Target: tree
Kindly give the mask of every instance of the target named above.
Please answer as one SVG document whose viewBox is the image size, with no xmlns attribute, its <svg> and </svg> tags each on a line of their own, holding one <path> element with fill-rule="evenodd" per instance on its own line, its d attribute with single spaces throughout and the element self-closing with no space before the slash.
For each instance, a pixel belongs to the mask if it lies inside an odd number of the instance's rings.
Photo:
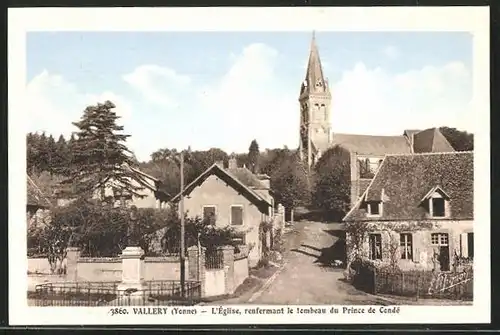
<svg viewBox="0 0 500 335">
<path fill-rule="evenodd" d="M 259 158 L 260 154 L 259 151 L 259 147 L 257 142 L 254 138 L 251 143 L 249 148 L 248 157 L 248 168 L 254 173 L 258 173 L 259 171 Z"/>
<path fill-rule="evenodd" d="M 231 226 L 219 227 L 212 221 L 208 219 L 204 220 L 198 217 L 192 218 L 185 215 L 185 243 L 186 247 L 197 245 L 199 241 L 201 246 L 205 247 L 209 250 L 213 249 L 219 246 L 230 245 L 237 246 L 236 242 L 234 238 L 237 234 Z M 164 252 L 175 254 L 179 253 L 180 247 L 180 243 L 179 239 L 180 233 L 180 218 L 175 210 L 170 215 L 168 224 L 165 229 L 162 244 Z"/>
<path fill-rule="evenodd" d="M 280 166 L 271 174 L 271 187 L 276 195 L 275 198 L 276 202 L 282 204 L 289 213 L 299 206 L 307 205 L 310 199 L 310 191 L 308 177 L 306 168 L 295 154 L 289 154 L 286 159 L 283 159 Z"/>
<path fill-rule="evenodd" d="M 315 184 L 313 194 L 313 203 L 315 207 L 324 211 L 330 219 L 339 220 L 345 215 L 350 206 L 350 163 L 349 152 L 338 145 L 326 151 L 319 160 L 315 168 Z"/>
<path fill-rule="evenodd" d="M 70 146 L 73 153 L 73 163 L 69 173 L 69 177 L 65 182 L 74 184 L 73 191 L 78 195 L 92 196 L 96 190 L 100 190 L 101 200 L 105 200 L 105 187 L 109 180 L 114 182 L 113 187 L 120 193 L 130 194 L 139 197 L 143 196 L 138 192 L 143 188 L 132 183 L 138 177 L 123 165 L 133 165 L 132 154 L 124 143 L 130 135 L 120 134 L 124 127 L 117 125 L 116 121 L 120 118 L 114 111 L 115 105 L 107 100 L 104 104 L 99 103 L 95 106 L 90 106 L 86 108 L 80 121 L 72 123 L 80 130 L 76 133 L 76 138 Z"/>
<path fill-rule="evenodd" d="M 454 128 L 444 127 L 444 126 L 439 128 L 439 129 L 449 142 L 456 151 L 472 151 L 474 148 L 474 141 L 473 134 L 469 133 L 465 131 L 461 131 Z"/>
</svg>

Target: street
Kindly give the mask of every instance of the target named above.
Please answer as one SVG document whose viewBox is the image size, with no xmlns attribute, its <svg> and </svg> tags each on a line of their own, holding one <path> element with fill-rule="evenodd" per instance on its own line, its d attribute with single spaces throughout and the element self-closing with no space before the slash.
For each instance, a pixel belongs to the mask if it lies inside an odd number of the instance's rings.
<svg viewBox="0 0 500 335">
<path fill-rule="evenodd" d="M 305 304 L 309 305 L 320 304 L 381 304 L 380 300 L 373 296 L 357 290 L 348 283 L 343 281 L 343 270 L 328 266 L 334 259 L 342 259 L 345 251 L 343 236 L 338 224 L 333 224 L 305 221 L 295 223 L 292 233 L 286 235 L 286 250 L 284 254 L 286 265 L 267 288 L 248 303 L 257 304 Z"/>
</svg>

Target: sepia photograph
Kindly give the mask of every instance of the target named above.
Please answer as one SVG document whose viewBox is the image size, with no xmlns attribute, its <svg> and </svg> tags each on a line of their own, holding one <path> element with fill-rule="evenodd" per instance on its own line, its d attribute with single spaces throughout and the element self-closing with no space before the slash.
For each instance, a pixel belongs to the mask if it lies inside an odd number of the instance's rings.
<svg viewBox="0 0 500 335">
<path fill-rule="evenodd" d="M 333 30 L 313 21 L 298 29 L 126 30 L 116 29 L 27 31 L 24 37 L 24 89 L 19 146 L 17 173 L 24 169 L 26 223 L 23 240 L 10 240 L 22 253 L 24 293 L 27 308 L 78 307 L 101 307 L 108 316 L 183 314 L 274 317 L 290 315 L 349 314 L 377 313 L 381 315 L 400 314 L 404 306 L 473 308 L 477 298 L 477 259 L 489 255 L 479 251 L 477 229 L 488 229 L 488 221 L 477 227 L 477 152 L 489 150 L 477 133 L 487 131 L 489 110 L 478 110 L 475 88 L 477 75 L 474 34 L 462 30 Z"/>
</svg>

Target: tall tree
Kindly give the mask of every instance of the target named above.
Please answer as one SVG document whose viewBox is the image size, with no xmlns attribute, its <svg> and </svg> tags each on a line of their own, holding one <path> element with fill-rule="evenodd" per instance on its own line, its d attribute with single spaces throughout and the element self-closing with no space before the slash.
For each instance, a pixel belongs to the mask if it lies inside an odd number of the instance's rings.
<svg viewBox="0 0 500 335">
<path fill-rule="evenodd" d="M 57 160 L 58 159 L 57 154 L 58 156 L 57 149 L 57 145 L 54 138 L 51 133 L 47 139 L 46 146 L 46 155 L 47 163 L 46 170 L 52 174 L 56 173 L 57 168 L 56 167 L 58 163 Z"/>
<path fill-rule="evenodd" d="M 72 123 L 79 129 L 76 134 L 76 138 L 71 146 L 73 153 L 73 162 L 67 182 L 73 183 L 73 192 L 80 196 L 91 197 L 95 191 L 100 191 L 102 201 L 105 197 L 104 190 L 108 181 L 113 181 L 113 186 L 117 192 L 128 194 L 140 197 L 143 196 L 138 192 L 143 188 L 132 182 L 138 177 L 123 165 L 133 165 L 132 154 L 125 144 L 126 140 L 130 135 L 122 134 L 123 126 L 117 125 L 116 121 L 120 118 L 114 110 L 115 106 L 111 101 L 107 101 L 103 104 L 99 103 L 94 106 L 90 106 L 86 108 L 80 121 Z"/>
<path fill-rule="evenodd" d="M 271 174 L 271 187 L 275 194 L 276 202 L 284 205 L 288 213 L 289 213 L 299 206 L 304 206 L 308 204 L 310 199 L 310 190 L 307 172 L 305 167 L 295 154 L 291 153 L 281 161 L 281 165 Z"/>
<path fill-rule="evenodd" d="M 259 171 L 259 160 L 260 156 L 259 147 L 257 142 L 254 138 L 251 143 L 249 148 L 248 159 L 248 168 L 254 173 L 258 173 Z"/>
<path fill-rule="evenodd" d="M 313 192 L 313 205 L 317 208 L 323 210 L 328 215 L 330 219 L 339 220 L 345 215 L 350 205 L 350 163 L 349 152 L 339 146 L 335 146 L 325 152 L 321 157 L 315 167 L 315 184 Z"/>
<path fill-rule="evenodd" d="M 439 127 L 441 133 L 445 136 L 452 146 L 456 151 L 472 151 L 474 148 L 474 135 L 465 131 L 461 131 L 455 128 L 445 127 Z"/>
</svg>

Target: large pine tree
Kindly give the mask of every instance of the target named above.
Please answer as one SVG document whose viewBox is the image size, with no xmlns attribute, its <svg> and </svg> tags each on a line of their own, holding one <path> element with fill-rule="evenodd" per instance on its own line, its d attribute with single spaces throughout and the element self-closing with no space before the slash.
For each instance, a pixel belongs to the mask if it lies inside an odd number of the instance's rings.
<svg viewBox="0 0 500 335">
<path fill-rule="evenodd" d="M 126 165 L 133 166 L 133 155 L 124 143 L 130 135 L 122 134 L 123 126 L 117 125 L 116 121 L 120 118 L 114 110 L 116 106 L 108 100 L 104 104 L 99 103 L 95 106 L 90 106 L 86 108 L 80 121 L 73 123 L 79 130 L 71 144 L 71 149 L 73 156 L 68 180 L 73 185 L 72 192 L 79 196 L 89 197 L 94 195 L 96 191 L 100 191 L 101 200 L 105 200 L 104 190 L 108 182 L 112 182 L 115 192 L 137 196 L 142 196 L 139 192 L 142 188 L 132 181 L 139 178 Z"/>
</svg>

